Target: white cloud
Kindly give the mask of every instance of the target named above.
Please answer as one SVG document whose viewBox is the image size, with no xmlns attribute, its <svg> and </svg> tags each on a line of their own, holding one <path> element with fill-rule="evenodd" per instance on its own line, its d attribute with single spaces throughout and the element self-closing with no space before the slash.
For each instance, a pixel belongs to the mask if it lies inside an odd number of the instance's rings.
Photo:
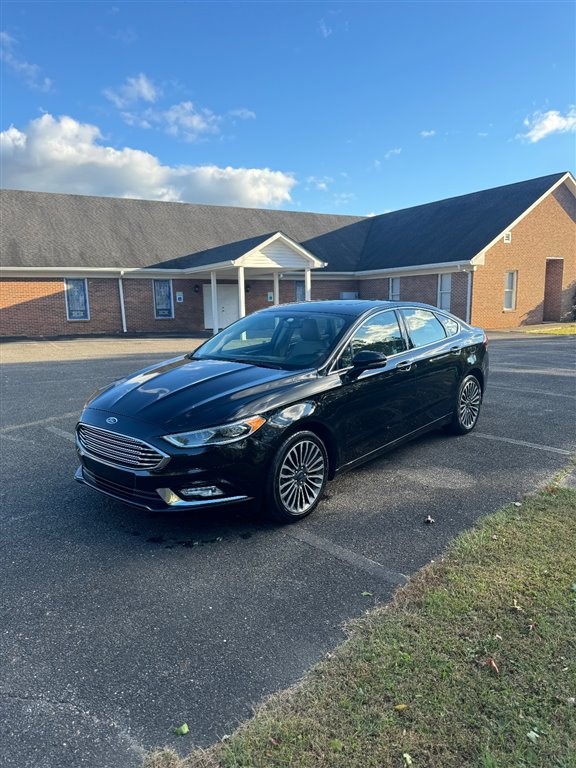
<svg viewBox="0 0 576 768">
<path fill-rule="evenodd" d="M 125 109 L 139 101 L 144 101 L 150 103 L 154 103 L 158 98 L 160 94 L 160 90 L 142 73 L 134 77 L 128 77 L 125 83 L 116 89 L 105 89 L 102 93 L 119 109 Z"/>
<path fill-rule="evenodd" d="M 172 106 L 164 111 L 147 110 L 143 115 L 147 120 L 161 124 L 169 135 L 183 138 L 188 141 L 194 141 L 202 134 L 214 134 L 219 132 L 219 126 L 220 118 L 208 109 L 196 109 L 191 101 L 186 101 Z"/>
<path fill-rule="evenodd" d="M 42 76 L 40 67 L 36 64 L 32 64 L 18 57 L 13 50 L 18 42 L 3 30 L 0 34 L 0 60 L 19 77 L 23 79 L 27 86 L 32 89 L 47 92 L 52 90 L 53 82 L 48 78 Z"/>
<path fill-rule="evenodd" d="M 245 108 L 230 110 L 229 114 L 233 117 L 236 117 L 243 120 L 253 119 L 257 118 L 255 112 Z"/>
<path fill-rule="evenodd" d="M 183 165 L 173 166 L 163 165 L 153 154 L 129 148 L 118 149 L 101 143 L 102 135 L 97 126 L 79 122 L 70 117 L 55 118 L 51 115 L 46 114 L 30 122 L 24 132 L 12 127 L 0 134 L 0 159 L 3 171 L 3 185 L 10 188 L 55 192 L 258 207 L 274 207 L 291 201 L 290 193 L 297 180 L 290 174 L 265 168 L 222 168 L 214 165 L 194 166 Z"/>
<path fill-rule="evenodd" d="M 324 39 L 326 39 L 333 34 L 333 29 L 328 26 L 325 19 L 322 17 L 318 23 L 318 27 L 321 34 Z"/>
<path fill-rule="evenodd" d="M 395 156 L 397 156 L 402 152 L 402 148 L 396 148 L 389 150 L 383 157 L 387 160 Z"/>
<path fill-rule="evenodd" d="M 566 115 L 562 115 L 558 110 L 550 110 L 546 112 L 537 111 L 530 117 L 525 118 L 524 125 L 529 129 L 526 133 L 518 135 L 515 137 L 531 143 L 535 143 L 555 133 L 564 133 L 576 131 L 576 106 L 573 106 L 568 109 Z"/>
<path fill-rule="evenodd" d="M 328 176 L 320 177 L 311 176 L 307 178 L 307 184 L 311 185 L 316 191 L 328 191 L 329 184 L 333 183 L 334 179 Z"/>
<path fill-rule="evenodd" d="M 202 134 L 216 134 L 220 132 L 219 125 L 222 119 L 207 109 L 196 109 L 192 102 L 179 102 L 165 110 L 149 108 L 141 112 L 121 112 L 122 119 L 129 125 L 147 129 L 157 127 L 163 130 L 169 135 L 180 138 L 186 141 L 196 141 Z"/>
<path fill-rule="evenodd" d="M 432 137 L 436 134 L 436 130 L 423 130 L 419 133 L 421 137 L 426 138 Z"/>
</svg>

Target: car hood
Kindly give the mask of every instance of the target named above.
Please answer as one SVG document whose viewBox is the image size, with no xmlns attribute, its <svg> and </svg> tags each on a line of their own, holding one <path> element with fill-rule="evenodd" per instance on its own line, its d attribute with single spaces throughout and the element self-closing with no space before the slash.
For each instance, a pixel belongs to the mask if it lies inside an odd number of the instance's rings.
<svg viewBox="0 0 576 768">
<path fill-rule="evenodd" d="M 317 378 L 316 372 L 290 372 L 236 362 L 180 357 L 137 372 L 115 383 L 89 401 L 86 407 L 159 425 L 164 429 L 196 429 L 241 418 L 282 405 L 286 399 L 285 392 L 289 389 L 293 401 L 294 392 Z"/>
</svg>

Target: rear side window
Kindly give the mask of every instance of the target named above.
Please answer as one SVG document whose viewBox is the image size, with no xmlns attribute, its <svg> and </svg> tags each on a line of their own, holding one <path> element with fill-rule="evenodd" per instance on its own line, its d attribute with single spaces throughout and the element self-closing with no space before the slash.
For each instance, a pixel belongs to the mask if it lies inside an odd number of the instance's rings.
<svg viewBox="0 0 576 768">
<path fill-rule="evenodd" d="M 459 329 L 459 326 L 457 322 L 448 316 L 439 314 L 437 316 L 444 328 L 447 336 L 452 336 L 458 333 Z"/>
<path fill-rule="evenodd" d="M 431 343 L 445 339 L 447 335 L 443 326 L 435 315 L 431 311 L 420 309 L 407 309 L 402 312 L 411 341 L 415 347 L 421 347 Z"/>
</svg>

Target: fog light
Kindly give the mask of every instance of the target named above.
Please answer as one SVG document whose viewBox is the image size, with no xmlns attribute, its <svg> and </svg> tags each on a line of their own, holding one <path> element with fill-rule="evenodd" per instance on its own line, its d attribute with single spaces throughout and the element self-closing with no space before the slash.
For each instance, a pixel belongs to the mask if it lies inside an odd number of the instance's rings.
<svg viewBox="0 0 576 768">
<path fill-rule="evenodd" d="M 180 496 L 189 497 L 211 498 L 223 496 L 224 492 L 216 486 L 212 485 L 210 486 L 184 488 L 179 491 Z"/>
</svg>

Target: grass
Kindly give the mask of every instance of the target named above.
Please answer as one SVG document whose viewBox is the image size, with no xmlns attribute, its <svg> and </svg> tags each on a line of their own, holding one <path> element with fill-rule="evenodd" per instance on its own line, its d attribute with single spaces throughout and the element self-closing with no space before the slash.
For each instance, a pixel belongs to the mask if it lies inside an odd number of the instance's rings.
<svg viewBox="0 0 576 768">
<path fill-rule="evenodd" d="M 542 326 L 530 329 L 526 329 L 526 333 L 534 334 L 557 335 L 572 335 L 576 334 L 576 323 L 564 323 L 560 325 L 546 326 Z"/>
<path fill-rule="evenodd" d="M 145 768 L 430 768 L 576 768 L 576 492 L 551 483 L 546 490 L 484 519 L 477 528 L 458 537 L 443 558 L 422 570 L 400 591 L 390 605 L 379 607 L 349 625 L 349 639 L 295 687 L 270 699 L 257 710 L 254 717 L 221 743 L 181 759 L 169 749 L 153 753 L 145 761 Z"/>
</svg>

